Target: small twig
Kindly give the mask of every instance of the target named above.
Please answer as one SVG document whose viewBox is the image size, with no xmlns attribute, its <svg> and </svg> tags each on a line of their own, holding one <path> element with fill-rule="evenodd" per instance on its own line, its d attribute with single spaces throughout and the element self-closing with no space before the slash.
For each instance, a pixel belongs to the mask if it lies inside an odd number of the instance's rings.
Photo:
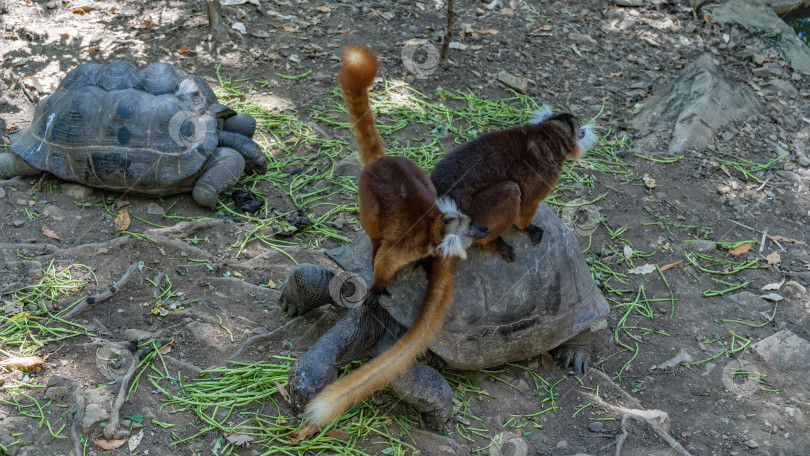
<svg viewBox="0 0 810 456">
<path fill-rule="evenodd" d="M 755 189 L 755 191 L 759 191 L 763 189 L 768 183 L 771 177 L 769 176 L 759 187 Z"/>
<path fill-rule="evenodd" d="M 154 228 L 150 229 L 145 232 L 146 235 L 161 235 L 168 236 L 175 235 L 185 237 L 197 231 L 215 227 L 222 224 L 224 220 L 218 219 L 212 220 L 198 220 L 181 222 L 169 227 L 163 228 Z"/>
<path fill-rule="evenodd" d="M 621 426 L 622 434 L 617 437 L 616 442 L 616 447 L 615 456 L 620 456 L 622 447 L 625 440 L 628 435 L 628 433 L 625 426 L 627 418 L 627 415 L 623 415 L 621 422 Z"/>
<path fill-rule="evenodd" d="M 138 355 L 133 357 L 127 371 L 119 383 L 119 392 L 115 402 L 110 413 L 110 419 L 104 430 L 104 435 L 107 440 L 113 439 L 120 423 L 120 411 L 125 401 L 129 387 L 129 383 L 136 372 L 139 361 Z"/>
<path fill-rule="evenodd" d="M 731 219 L 727 220 L 742 227 L 753 231 L 764 235 L 767 232 L 753 228 Z M 769 239 L 777 245 L 783 252 L 787 250 L 777 241 L 769 237 L 768 239 Z M 764 244 L 764 239 L 763 242 Z"/>
<path fill-rule="evenodd" d="M 88 306 L 92 304 L 102 302 L 108 299 L 118 292 L 130 279 L 133 273 L 138 267 L 137 263 L 133 263 L 119 281 L 115 282 L 110 288 L 96 295 L 87 297 L 79 304 L 68 312 L 63 315 L 60 315 L 61 318 L 67 319 L 81 312 Z"/>
<path fill-rule="evenodd" d="M 762 254 L 764 249 L 766 238 L 767 240 L 767 232 L 765 231 L 766 232 L 762 232 L 762 238 L 760 244 L 759 253 Z"/>
<path fill-rule="evenodd" d="M 234 359 L 246 349 L 250 345 L 263 340 L 268 339 L 272 337 L 285 330 L 293 324 L 299 321 L 304 317 L 298 316 L 272 331 L 261 334 L 251 337 L 243 342 L 239 348 L 227 359 L 232 360 Z"/>
<path fill-rule="evenodd" d="M 447 26 L 445 36 L 443 41 L 442 46 L 440 57 L 440 64 L 443 69 L 447 67 L 449 44 L 451 40 L 452 36 L 453 23 L 454 17 L 454 0 L 447 0 Z"/>
<path fill-rule="evenodd" d="M 75 456 L 83 456 L 81 443 L 81 439 L 78 433 L 78 427 L 81 422 L 82 421 L 85 409 L 85 399 L 82 390 L 77 382 L 71 379 L 64 379 L 73 385 L 74 391 L 74 395 L 76 403 L 76 411 L 73 416 L 73 420 L 70 431 L 70 435 L 74 445 Z"/>
</svg>

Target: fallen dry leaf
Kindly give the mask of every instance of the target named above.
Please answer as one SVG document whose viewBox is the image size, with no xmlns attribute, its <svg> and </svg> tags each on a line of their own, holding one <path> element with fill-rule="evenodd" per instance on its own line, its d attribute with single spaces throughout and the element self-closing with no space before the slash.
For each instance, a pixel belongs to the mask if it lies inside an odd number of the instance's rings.
<svg viewBox="0 0 810 456">
<path fill-rule="evenodd" d="M 314 8 L 319 11 L 324 13 L 328 13 L 332 11 L 332 9 L 326 6 L 318 6 Z"/>
<path fill-rule="evenodd" d="M 172 340 L 161 346 L 158 350 L 158 352 L 162 354 L 166 354 L 170 352 L 174 342 L 174 338 Z"/>
<path fill-rule="evenodd" d="M 330 437 L 345 441 L 349 441 L 350 439 L 350 435 L 345 430 L 339 429 L 332 429 L 328 431 L 327 430 L 326 435 Z"/>
<path fill-rule="evenodd" d="M 771 283 L 764 286 L 762 288 L 763 291 L 772 291 L 779 290 L 786 280 L 786 278 L 784 278 L 779 282 Z"/>
<path fill-rule="evenodd" d="M 662 271 L 666 271 L 667 270 L 676 268 L 680 266 L 681 262 L 674 262 L 676 263 L 671 263 L 663 266 L 659 269 Z"/>
<path fill-rule="evenodd" d="M 562 63 L 565 68 L 570 68 L 571 64 L 569 60 L 565 59 Z"/>
<path fill-rule="evenodd" d="M 623 72 L 613 73 L 612 71 L 610 74 L 610 77 L 620 78 L 621 76 L 622 78 Z"/>
<path fill-rule="evenodd" d="M 34 369 L 44 368 L 44 359 L 38 356 L 30 356 L 28 357 L 19 357 L 11 358 L 1 361 L 0 362 L 0 367 L 9 370 L 21 370 L 28 371 Z"/>
<path fill-rule="evenodd" d="M 286 435 L 287 439 L 292 443 L 298 443 L 304 440 L 317 433 L 319 429 L 315 426 L 310 424 L 305 424 L 299 429 L 291 433 Z"/>
<path fill-rule="evenodd" d="M 244 448 L 248 446 L 249 443 L 256 439 L 255 437 L 247 435 L 237 434 L 232 434 L 227 436 L 226 435 L 226 440 L 236 446 Z"/>
<path fill-rule="evenodd" d="M 771 265 L 782 263 L 781 262 L 781 258 L 777 251 L 775 251 L 770 254 L 766 256 L 766 260 L 770 266 Z"/>
<path fill-rule="evenodd" d="M 61 241 L 61 239 L 54 231 L 49 229 L 45 226 L 43 225 L 42 229 L 43 235 L 49 238 L 59 241 Z"/>
<path fill-rule="evenodd" d="M 487 29 L 485 30 L 481 30 L 477 33 L 484 35 L 483 34 L 495 35 L 499 34 L 499 31 L 495 29 Z"/>
<path fill-rule="evenodd" d="M 122 446 L 128 440 L 124 439 L 120 439 L 116 440 L 99 440 L 93 441 L 97 446 L 103 449 L 109 450 L 116 449 Z"/>
<path fill-rule="evenodd" d="M 291 403 L 291 397 L 289 393 L 284 386 L 279 383 L 279 382 L 276 381 L 274 382 L 280 394 L 281 394 L 285 401 L 289 403 Z"/>
<path fill-rule="evenodd" d="M 807 244 L 803 241 L 798 240 L 777 235 L 773 236 L 769 236 L 770 239 L 776 242 L 783 242 L 794 243 L 799 245 L 803 245 Z"/>
<path fill-rule="evenodd" d="M 648 175 L 645 174 L 643 177 L 644 184 L 647 189 L 652 190 L 656 188 L 656 181 Z"/>
<path fill-rule="evenodd" d="M 643 275 L 651 273 L 655 271 L 656 271 L 655 265 L 647 264 L 645 265 L 633 268 L 628 271 L 628 274 L 636 274 Z"/>
<path fill-rule="evenodd" d="M 741 255 L 747 252 L 752 248 L 754 244 L 752 243 L 746 243 L 732 249 L 729 249 L 729 253 L 736 256 Z"/>
<path fill-rule="evenodd" d="M 286 26 L 282 26 L 283 30 L 287 31 L 288 32 L 294 32 L 298 30 L 298 28 L 296 27 L 288 26 L 284 25 Z"/>
<path fill-rule="evenodd" d="M 197 52 L 193 50 L 184 45 L 177 50 L 177 52 L 181 54 L 189 53 L 193 53 Z"/>
<path fill-rule="evenodd" d="M 129 214 L 126 207 L 118 211 L 117 215 L 114 220 L 114 226 L 117 231 L 126 231 L 130 226 L 131 222 Z"/>
<path fill-rule="evenodd" d="M 83 53 L 90 53 L 99 52 L 101 51 L 101 47 L 99 46 L 92 46 L 90 47 L 85 49 L 80 52 Z"/>
</svg>

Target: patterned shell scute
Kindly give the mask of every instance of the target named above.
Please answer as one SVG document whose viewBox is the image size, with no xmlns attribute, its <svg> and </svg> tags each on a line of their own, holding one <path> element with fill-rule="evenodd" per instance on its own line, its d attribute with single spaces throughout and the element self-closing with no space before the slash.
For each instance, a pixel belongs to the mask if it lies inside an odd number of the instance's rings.
<svg viewBox="0 0 810 456">
<path fill-rule="evenodd" d="M 513 229 L 503 237 L 517 250 L 517 261 L 508 263 L 477 246 L 468 249 L 468 260 L 457 261 L 455 298 L 452 310 L 441 332 L 429 348 L 452 368 L 479 369 L 532 357 L 556 347 L 586 329 L 596 329 L 605 325 L 609 307 L 593 281 L 575 237 L 559 218 L 545 204 L 541 204 L 532 222 L 546 230 L 542 242 L 532 247 L 527 236 Z M 388 286 L 391 296 L 382 298 L 380 302 L 397 321 L 407 327 L 412 323 L 421 308 L 427 285 L 424 270 L 407 267 L 398 272 Z M 342 267 L 356 273 L 369 284 L 371 279 L 370 242 L 364 237 L 356 243 L 326 252 Z"/>
<path fill-rule="evenodd" d="M 141 70 L 126 61 L 116 60 L 105 66 L 92 63 L 82 64 L 67 74 L 53 94 L 38 103 L 31 125 L 12 137 L 12 150 L 34 167 L 49 171 L 62 179 L 79 181 L 88 185 L 119 191 L 134 190 L 147 194 L 181 193 L 191 189 L 207 158 L 217 147 L 217 122 L 210 108 L 217 103 L 216 97 L 208 85 L 198 77 L 161 62 L 153 63 Z"/>
</svg>

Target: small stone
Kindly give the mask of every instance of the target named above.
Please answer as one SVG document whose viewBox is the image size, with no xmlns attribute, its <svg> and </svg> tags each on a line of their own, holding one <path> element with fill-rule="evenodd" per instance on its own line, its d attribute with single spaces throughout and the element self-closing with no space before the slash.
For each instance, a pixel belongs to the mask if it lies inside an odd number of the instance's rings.
<svg viewBox="0 0 810 456">
<path fill-rule="evenodd" d="M 155 333 L 144 331 L 137 329 L 132 328 L 124 330 L 123 335 L 124 339 L 130 341 L 135 341 L 146 340 L 154 338 L 158 338 L 159 334 Z"/>
<path fill-rule="evenodd" d="M 468 45 L 458 42 L 451 42 L 448 44 L 448 48 L 456 50 L 466 50 L 468 47 Z"/>
<path fill-rule="evenodd" d="M 699 240 L 692 242 L 688 243 L 689 247 L 694 251 L 701 253 L 708 253 L 716 250 L 717 246 L 713 241 L 705 240 Z"/>
<path fill-rule="evenodd" d="M 630 87 L 630 89 L 637 89 L 646 90 L 652 87 L 652 83 L 648 81 L 635 81 Z"/>
<path fill-rule="evenodd" d="M 21 206 L 25 206 L 28 205 L 28 200 L 20 198 L 19 197 L 16 201 L 16 204 Z"/>
<path fill-rule="evenodd" d="M 53 9 L 57 8 L 58 5 L 57 4 L 55 1 L 52 1 L 45 3 L 45 5 L 44 5 L 46 9 Z"/>
<path fill-rule="evenodd" d="M 359 161 L 357 152 L 353 152 L 337 163 L 334 169 L 334 174 L 337 176 L 358 176 L 362 172 L 363 166 Z"/>
<path fill-rule="evenodd" d="M 745 445 L 752 449 L 758 448 L 759 446 L 759 444 L 755 441 L 753 440 L 749 440 L 745 442 Z"/>
<path fill-rule="evenodd" d="M 752 72 L 753 76 L 762 78 L 766 78 L 771 76 L 772 75 L 771 70 L 767 67 L 763 66 L 753 69 Z"/>
<path fill-rule="evenodd" d="M 595 422 L 591 422 L 588 426 L 588 430 L 592 432 L 602 432 L 604 428 L 604 424 L 600 421 L 593 421 Z"/>
<path fill-rule="evenodd" d="M 332 223 L 333 227 L 339 230 L 341 230 L 345 227 L 346 221 L 346 219 L 342 217 L 337 217 Z"/>
<path fill-rule="evenodd" d="M 102 409 L 97 403 L 90 403 L 85 409 L 84 415 L 81 422 L 83 431 L 88 432 L 94 426 L 99 423 L 108 419 L 110 415 Z"/>
<path fill-rule="evenodd" d="M 797 72 L 796 72 L 792 74 L 791 79 L 796 82 L 798 82 L 802 80 L 803 79 L 801 75 Z"/>
<path fill-rule="evenodd" d="M 765 62 L 765 58 L 763 54 L 756 52 L 754 52 L 751 58 L 754 65 L 758 66 L 762 66 Z"/>
<path fill-rule="evenodd" d="M 807 291 L 805 287 L 797 282 L 792 280 L 785 283 L 780 289 L 782 293 L 794 299 L 798 299 L 806 295 Z"/>
<path fill-rule="evenodd" d="M 73 198 L 81 200 L 89 198 L 93 192 L 93 188 L 86 186 L 78 184 L 72 183 L 67 183 L 62 185 L 62 189 L 65 194 Z"/>
<path fill-rule="evenodd" d="M 498 81 L 509 87 L 514 89 L 522 94 L 526 94 L 528 90 L 529 81 L 527 79 L 517 76 L 515 76 L 502 70 L 499 73 L 497 77 Z"/>
<path fill-rule="evenodd" d="M 4 191 L 1 187 L 0 190 L 0 199 L 5 198 L 6 195 L 5 190 Z"/>
<path fill-rule="evenodd" d="M 645 2 L 644 0 L 616 0 L 615 2 L 617 6 L 634 7 L 639 7 L 644 6 Z"/>
<path fill-rule="evenodd" d="M 800 156 L 798 160 L 798 164 L 803 167 L 806 168 L 810 167 L 810 158 L 809 158 L 806 156 Z"/>
<path fill-rule="evenodd" d="M 19 227 L 23 227 L 25 224 L 26 223 L 25 220 L 16 220 L 12 222 L 12 224 L 13 226 L 19 228 Z"/>
<path fill-rule="evenodd" d="M 163 215 L 165 212 L 163 208 L 158 204 L 153 202 L 152 202 L 147 204 L 146 209 L 147 214 L 152 215 Z"/>
<path fill-rule="evenodd" d="M 557 443 L 556 448 L 557 449 L 563 450 L 568 449 L 568 444 L 566 440 L 562 440 Z"/>
</svg>

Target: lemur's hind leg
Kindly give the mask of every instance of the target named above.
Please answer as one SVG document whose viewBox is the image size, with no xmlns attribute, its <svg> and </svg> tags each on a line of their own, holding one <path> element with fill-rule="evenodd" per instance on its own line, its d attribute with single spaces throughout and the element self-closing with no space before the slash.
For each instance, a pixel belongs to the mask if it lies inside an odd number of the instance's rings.
<svg viewBox="0 0 810 456">
<path fill-rule="evenodd" d="M 530 200 L 522 200 L 521 203 L 518 217 L 515 225 L 519 230 L 528 235 L 533 245 L 537 245 L 541 242 L 544 232 L 541 226 L 534 225 L 531 223 L 535 213 L 542 198 L 537 198 Z"/>
<path fill-rule="evenodd" d="M 504 241 L 500 236 L 516 223 L 519 214 L 521 193 L 518 185 L 510 180 L 491 185 L 476 193 L 474 201 L 469 210 L 469 215 L 474 222 L 490 229 L 489 235 L 474 242 L 483 247 L 500 255 L 508 262 L 516 261 L 514 248 Z"/>
</svg>

